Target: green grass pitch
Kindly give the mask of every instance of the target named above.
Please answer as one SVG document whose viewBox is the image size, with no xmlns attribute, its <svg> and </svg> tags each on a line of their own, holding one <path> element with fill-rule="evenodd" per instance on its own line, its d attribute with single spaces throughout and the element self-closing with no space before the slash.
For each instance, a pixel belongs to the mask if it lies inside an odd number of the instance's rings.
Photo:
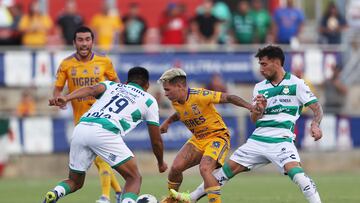
<svg viewBox="0 0 360 203">
<path fill-rule="evenodd" d="M 303 197 L 297 186 L 292 183 L 287 176 L 282 176 L 278 174 L 266 174 L 251 172 L 244 174 L 239 174 L 234 178 L 223 188 L 222 192 L 223 202 L 228 203 L 235 203 L 239 202 L 246 203 L 262 203 L 266 202 L 277 203 L 307 203 Z M 340 173 L 338 174 L 315 174 L 311 176 L 316 182 L 324 203 L 337 203 L 341 202 L 352 203 L 356 203 L 360 202 L 360 173 Z M 46 178 L 42 179 L 0 179 L 0 202 L 5 203 L 31 203 L 42 202 L 43 196 L 48 189 L 52 189 L 61 178 Z M 84 187 L 79 191 L 64 198 L 59 201 L 61 203 L 92 203 L 99 197 L 100 191 L 99 181 L 97 177 L 87 177 Z M 166 175 L 144 175 L 141 193 L 145 193 L 154 194 L 159 200 L 166 192 Z M 201 180 L 200 176 L 192 175 L 184 175 L 184 180 L 181 191 L 194 189 Z M 204 198 L 199 202 L 204 203 L 208 200 Z"/>
</svg>

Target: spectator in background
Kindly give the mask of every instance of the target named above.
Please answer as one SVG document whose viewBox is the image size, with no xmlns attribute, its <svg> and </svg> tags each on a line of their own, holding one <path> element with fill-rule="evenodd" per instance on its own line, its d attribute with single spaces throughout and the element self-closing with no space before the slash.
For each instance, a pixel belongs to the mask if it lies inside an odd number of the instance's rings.
<svg viewBox="0 0 360 203">
<path fill-rule="evenodd" d="M 321 20 L 320 25 L 319 32 L 321 33 L 320 40 L 321 43 L 334 44 L 340 44 L 341 42 L 342 33 L 347 27 L 347 23 L 345 19 L 339 12 L 336 6 L 335 2 L 330 2 Z"/>
<path fill-rule="evenodd" d="M 271 17 L 266 9 L 263 8 L 262 1 L 260 0 L 253 0 L 252 3 L 252 9 L 250 13 L 254 20 L 255 24 L 256 32 L 255 41 L 256 43 L 260 43 L 262 44 L 268 42 L 268 36 L 271 26 Z"/>
<path fill-rule="evenodd" d="M 15 45 L 21 45 L 22 39 L 22 34 L 19 30 L 18 27 L 23 14 L 22 13 L 22 6 L 19 4 L 15 4 L 9 8 L 10 11 L 13 18 L 13 23 L 11 27 L 12 29 L 12 44 Z"/>
<path fill-rule="evenodd" d="M 47 14 L 43 14 L 40 10 L 40 3 L 37 1 L 33 1 L 30 5 L 29 9 L 29 13 L 22 16 L 20 21 L 19 24 L 19 29 L 23 34 L 22 40 L 22 44 L 29 47 L 39 47 L 43 46 L 47 44 L 49 32 L 52 27 L 53 27 L 53 23 L 51 19 Z"/>
<path fill-rule="evenodd" d="M 16 45 L 20 44 L 19 41 L 19 36 L 17 30 L 18 19 L 14 16 L 12 11 L 15 6 L 10 2 L 4 1 L 5 0 L 0 0 L 0 45 Z"/>
<path fill-rule="evenodd" d="M 4 171 L 8 160 L 8 151 L 7 147 L 9 143 L 10 140 L 11 142 L 14 138 L 14 137 L 13 133 L 10 127 L 10 123 L 9 118 L 0 118 L 0 177 L 2 177 Z"/>
<path fill-rule="evenodd" d="M 33 116 L 36 114 L 36 103 L 30 90 L 24 90 L 22 93 L 20 102 L 18 104 L 16 110 L 16 116 L 20 117 L 24 117 Z"/>
<path fill-rule="evenodd" d="M 212 12 L 213 7 L 214 3 L 213 0 L 204 0 L 203 4 L 202 5 L 203 13 L 200 13 L 195 16 L 191 23 L 191 32 L 195 35 L 196 41 L 202 44 L 216 44 L 219 36 L 220 30 L 220 20 L 213 15 Z"/>
<path fill-rule="evenodd" d="M 222 74 L 216 73 L 214 73 L 211 78 L 210 83 L 207 84 L 205 88 L 206 89 L 214 91 L 227 93 L 227 89 L 226 84 L 225 84 L 221 75 Z"/>
<path fill-rule="evenodd" d="M 227 44 L 229 41 L 229 36 L 228 34 L 231 27 L 232 14 L 227 4 L 224 2 L 220 0 L 215 0 L 215 3 L 212 10 L 213 15 L 220 20 L 220 31 L 218 41 L 219 44 Z"/>
<path fill-rule="evenodd" d="M 159 26 L 161 38 L 161 44 L 170 45 L 178 45 L 185 44 L 188 31 L 188 22 L 183 12 L 184 11 L 180 5 L 178 4 L 173 3 L 169 3 L 163 15 L 161 16 Z"/>
<path fill-rule="evenodd" d="M 333 66 L 333 73 L 331 77 L 325 80 L 324 84 L 323 82 L 323 87 L 325 95 L 325 99 L 324 110 L 325 113 L 336 114 L 340 114 L 346 100 L 345 98 L 347 94 L 348 90 L 346 86 L 344 84 L 340 79 L 341 68 L 338 66 Z"/>
<path fill-rule="evenodd" d="M 73 37 L 76 29 L 84 24 L 83 17 L 78 14 L 75 0 L 67 0 L 65 6 L 64 12 L 58 17 L 56 22 L 57 24 L 57 29 L 58 33 L 61 33 L 62 38 L 66 45 L 72 45 L 73 43 Z"/>
<path fill-rule="evenodd" d="M 144 43 L 144 37 L 147 29 L 147 25 L 145 20 L 139 15 L 139 5 L 136 3 L 131 3 L 129 7 L 129 13 L 123 17 L 124 29 L 124 31 L 122 35 L 122 40 L 124 44 L 129 45 L 140 45 Z"/>
<path fill-rule="evenodd" d="M 104 2 L 101 13 L 97 14 L 93 17 L 91 21 L 90 26 L 94 31 L 96 38 L 96 43 L 101 50 L 105 51 L 109 51 L 114 45 L 119 43 L 119 41 L 121 34 L 123 30 L 123 25 L 122 21 L 117 12 L 114 8 L 111 8 L 105 3 Z"/>
<path fill-rule="evenodd" d="M 301 32 L 303 28 L 305 18 L 303 12 L 299 9 L 294 7 L 294 1 L 292 0 L 287 0 L 287 6 L 284 8 L 279 8 L 275 10 L 274 17 L 274 32 L 275 42 L 279 43 L 280 44 L 290 44 L 291 41 L 297 41 Z"/>
<path fill-rule="evenodd" d="M 237 8 L 233 16 L 233 20 L 232 24 L 233 30 L 233 36 L 235 40 L 236 43 L 243 44 L 250 44 L 254 42 L 255 41 L 256 31 L 255 19 L 254 19 L 249 10 L 249 5 L 248 1 L 244 0 L 240 0 L 237 5 Z"/>
</svg>

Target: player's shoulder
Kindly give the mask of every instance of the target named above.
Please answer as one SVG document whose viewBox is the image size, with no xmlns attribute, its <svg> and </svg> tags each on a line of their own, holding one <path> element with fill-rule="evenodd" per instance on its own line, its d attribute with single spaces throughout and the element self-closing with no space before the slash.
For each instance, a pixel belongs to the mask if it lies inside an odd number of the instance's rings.
<svg viewBox="0 0 360 203">
<path fill-rule="evenodd" d="M 201 95 L 201 93 L 202 93 L 204 89 L 202 88 L 189 88 L 189 90 L 188 90 L 190 95 Z"/>
<path fill-rule="evenodd" d="M 70 55 L 63 59 L 60 64 L 60 68 L 65 69 L 71 67 L 72 67 L 72 66 L 74 62 L 75 60 L 76 62 L 76 54 L 74 53 Z"/>
<path fill-rule="evenodd" d="M 93 55 L 93 57 L 97 59 L 106 60 L 110 60 L 110 59 L 106 54 L 106 53 L 101 52 L 97 51 L 95 52 L 93 52 L 94 57 Z"/>
</svg>

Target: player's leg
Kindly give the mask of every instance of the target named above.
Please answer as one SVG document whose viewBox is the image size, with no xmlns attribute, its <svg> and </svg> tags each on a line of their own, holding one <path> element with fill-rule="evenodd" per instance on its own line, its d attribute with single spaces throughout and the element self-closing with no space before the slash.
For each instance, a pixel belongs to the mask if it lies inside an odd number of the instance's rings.
<svg viewBox="0 0 360 203">
<path fill-rule="evenodd" d="M 221 186 L 225 185 L 230 179 L 239 173 L 244 172 L 256 167 L 269 163 L 267 159 L 261 155 L 262 148 L 255 143 L 251 140 L 248 140 L 245 144 L 240 147 L 233 153 L 228 161 L 224 164 L 222 168 L 214 171 L 213 174 Z M 206 195 L 204 183 L 202 183 L 193 191 L 189 194 L 184 193 L 180 193 L 173 191 L 172 196 L 179 200 L 186 202 L 196 202 Z"/>
<path fill-rule="evenodd" d="M 46 193 L 44 203 L 54 203 L 59 199 L 82 188 L 85 178 L 85 173 L 73 172 L 75 171 L 70 170 L 68 179 L 62 181 L 55 186 L 54 189 Z"/>
<path fill-rule="evenodd" d="M 100 198 L 97 202 L 98 203 L 110 202 L 110 192 L 112 180 L 111 180 L 113 175 L 114 175 L 113 171 L 109 164 L 104 161 L 103 161 L 98 155 L 94 161 L 94 162 L 98 170 L 99 175 L 100 179 L 101 185 L 102 194 Z M 119 190 L 115 192 L 119 192 L 121 191 L 120 186 L 117 189 Z M 117 180 L 113 180 L 117 183 L 118 185 Z"/>
<path fill-rule="evenodd" d="M 180 150 L 177 154 L 173 162 L 170 170 L 168 176 L 168 186 L 169 194 L 171 189 L 177 191 L 178 191 L 183 179 L 183 171 L 194 166 L 199 164 L 203 155 L 203 151 L 202 153 L 193 143 L 187 142 Z M 167 203 L 174 202 L 172 197 L 171 199 L 170 194 L 169 195 L 160 202 L 162 203 Z"/>
<path fill-rule="evenodd" d="M 300 189 L 309 203 L 321 203 L 321 200 L 315 184 L 313 180 L 308 176 L 306 174 L 298 162 L 292 162 L 285 164 L 284 169 L 292 181 L 299 186 Z"/>
<path fill-rule="evenodd" d="M 120 203 L 121 199 L 122 190 L 120 185 L 114 172 L 112 172 L 111 177 L 111 186 L 115 192 L 115 195 L 116 203 Z"/>
<path fill-rule="evenodd" d="M 129 158 L 118 164 L 112 167 L 125 179 L 124 191 L 122 195 L 122 202 L 125 203 L 135 203 L 137 198 L 140 191 L 141 183 L 141 176 L 137 167 L 136 162 L 134 157 L 129 157 Z"/>
<path fill-rule="evenodd" d="M 294 144 L 289 142 L 283 142 L 281 143 L 275 143 L 270 145 L 276 145 L 272 153 L 270 153 L 269 159 L 280 168 L 282 172 L 286 173 L 295 184 L 297 184 L 307 200 L 311 203 L 319 203 L 321 202 L 319 194 L 314 183 L 311 178 L 306 175 L 300 164 L 300 158 L 297 150 Z"/>
<path fill-rule="evenodd" d="M 69 161 L 69 166 L 70 170 L 68 179 L 65 180 L 59 183 L 54 189 L 50 191 L 46 194 L 44 202 L 47 203 L 52 203 L 57 201 L 58 199 L 78 190 L 83 186 L 85 178 L 85 172 L 91 165 L 91 164 L 95 158 L 95 155 L 90 149 L 87 145 L 85 137 L 89 138 L 91 135 L 88 130 L 86 126 L 77 125 L 74 130 L 73 135 L 70 146 Z"/>
</svg>

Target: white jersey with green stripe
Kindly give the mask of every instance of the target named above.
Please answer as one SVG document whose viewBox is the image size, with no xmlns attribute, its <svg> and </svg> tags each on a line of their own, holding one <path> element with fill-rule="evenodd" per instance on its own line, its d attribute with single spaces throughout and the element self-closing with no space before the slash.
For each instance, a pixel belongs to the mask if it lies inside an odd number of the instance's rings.
<svg viewBox="0 0 360 203">
<path fill-rule="evenodd" d="M 264 95 L 267 100 L 267 105 L 263 117 L 256 122 L 256 128 L 253 133 L 252 138 L 265 141 L 266 142 L 277 142 L 278 138 L 288 140 L 292 140 L 295 138 L 294 129 L 296 120 L 299 118 L 302 108 L 318 101 L 315 95 L 310 90 L 303 80 L 289 73 L 285 73 L 283 80 L 278 85 L 273 85 L 269 80 L 264 80 L 255 85 L 253 93 L 253 99 L 259 94 Z"/>
<path fill-rule="evenodd" d="M 124 136 L 144 120 L 149 124 L 159 126 L 159 110 L 157 102 L 153 96 L 143 90 L 140 86 L 135 83 L 124 84 L 107 81 L 99 83 L 104 85 L 106 89 L 103 94 L 99 95 L 96 101 L 88 111 L 81 117 L 80 122 L 88 122 L 100 124 L 103 128 L 120 135 Z"/>
</svg>

